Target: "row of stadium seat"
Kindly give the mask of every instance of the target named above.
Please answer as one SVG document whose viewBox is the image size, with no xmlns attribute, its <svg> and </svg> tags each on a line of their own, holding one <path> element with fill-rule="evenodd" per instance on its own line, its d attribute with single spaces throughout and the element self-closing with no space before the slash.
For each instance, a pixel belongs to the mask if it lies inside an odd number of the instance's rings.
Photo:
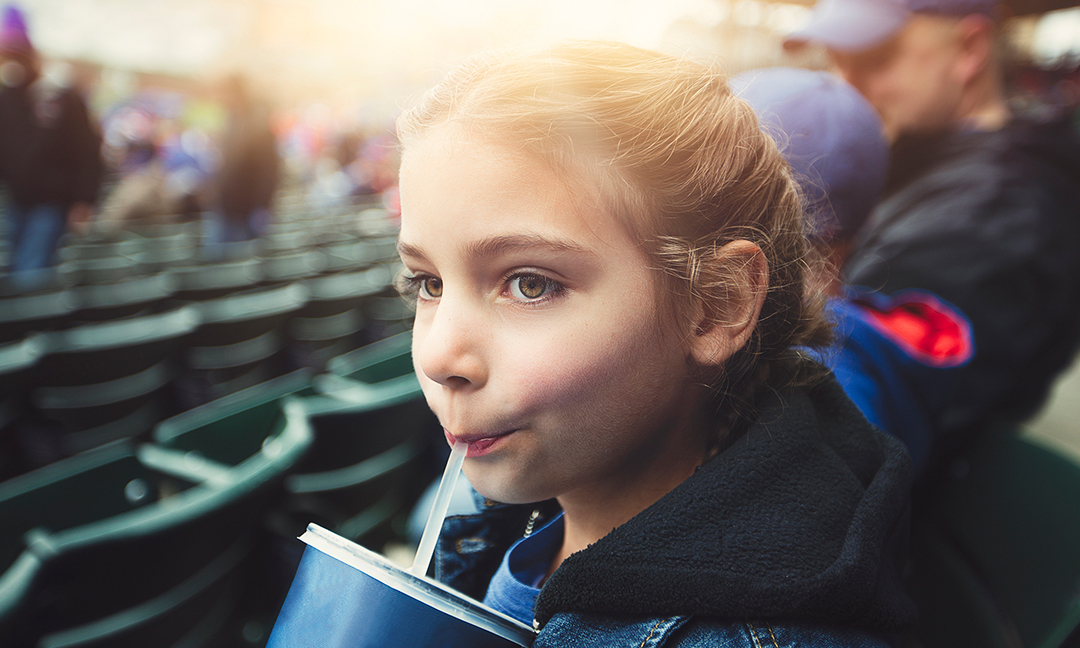
<svg viewBox="0 0 1080 648">
<path fill-rule="evenodd" d="M 439 469 L 432 452 L 443 445 L 437 423 L 427 408 L 411 368 L 408 332 L 370 345 L 335 359 L 329 370 L 334 379 L 303 369 L 238 392 L 160 422 L 147 442 L 123 440 L 63 460 L 0 484 L 0 635 L 8 647 L 261 645 L 284 596 L 302 549 L 295 537 L 312 521 L 379 551 L 388 539 L 401 537 L 409 509 Z"/>
<path fill-rule="evenodd" d="M 370 342 L 406 330 L 410 315 L 406 304 L 392 292 L 390 272 L 383 263 L 358 270 L 234 291 L 218 296 L 213 290 L 232 283 L 224 269 L 218 263 L 217 274 L 208 273 L 201 299 L 153 301 L 124 316 L 72 325 L 62 291 L 21 295 L 1 303 L 14 307 L 0 311 L 0 329 L 43 330 L 0 344 L 0 437 L 20 436 L 30 465 L 38 465 L 122 437 L 139 437 L 168 414 L 196 406 L 302 366 L 321 371 L 330 359 Z M 22 442 L 6 440 L 8 454 Z M 134 299 L 134 293 L 124 292 L 124 300 Z"/>
</svg>

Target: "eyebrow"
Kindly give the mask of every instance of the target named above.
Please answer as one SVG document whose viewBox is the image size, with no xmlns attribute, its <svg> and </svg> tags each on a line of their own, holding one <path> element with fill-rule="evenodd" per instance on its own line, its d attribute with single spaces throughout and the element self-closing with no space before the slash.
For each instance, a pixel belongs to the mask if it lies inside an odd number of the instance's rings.
<svg viewBox="0 0 1080 648">
<path fill-rule="evenodd" d="M 535 235 L 524 234 L 491 237 L 471 244 L 466 248 L 466 255 L 470 257 L 485 258 L 494 258 L 512 252 L 535 249 L 539 248 L 559 254 L 571 254 L 595 256 L 594 252 L 569 240 Z M 400 255 L 421 259 L 426 258 L 420 247 L 398 240 L 397 249 Z"/>
</svg>

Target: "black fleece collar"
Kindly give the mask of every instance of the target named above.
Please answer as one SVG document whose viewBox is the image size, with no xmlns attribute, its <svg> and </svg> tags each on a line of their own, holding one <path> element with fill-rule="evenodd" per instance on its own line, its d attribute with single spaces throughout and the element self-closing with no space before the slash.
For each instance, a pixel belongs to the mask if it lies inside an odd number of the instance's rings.
<svg viewBox="0 0 1080 648">
<path fill-rule="evenodd" d="M 666 496 L 586 549 L 569 557 L 545 584 L 536 604 L 536 619 L 542 624 L 557 612 L 580 612 L 619 616 L 697 615 L 721 619 L 761 619 L 824 623 L 885 632 L 900 630 L 914 619 L 914 607 L 900 586 L 899 567 L 906 545 L 911 463 L 900 442 L 872 428 L 830 375 L 810 390 L 794 389 L 768 395 L 757 422 L 734 443 Z"/>
</svg>

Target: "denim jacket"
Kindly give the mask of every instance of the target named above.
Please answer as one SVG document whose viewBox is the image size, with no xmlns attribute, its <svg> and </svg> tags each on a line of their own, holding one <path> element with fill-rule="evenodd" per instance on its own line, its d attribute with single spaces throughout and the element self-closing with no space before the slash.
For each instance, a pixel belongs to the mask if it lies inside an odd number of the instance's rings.
<svg viewBox="0 0 1080 648">
<path fill-rule="evenodd" d="M 532 648 L 609 648 L 613 646 L 684 648 L 887 648 L 889 644 L 880 638 L 861 631 L 755 621 L 721 621 L 684 615 L 667 617 L 618 618 L 582 613 L 556 613 L 542 628 L 534 621 L 534 629 L 538 632 Z M 501 557 L 497 552 L 488 552 L 494 547 L 488 540 L 493 527 L 483 523 L 483 515 L 451 517 L 445 524 L 439 550 L 436 555 L 436 577 L 444 581 L 469 572 L 485 555 Z M 485 501 L 484 509 L 501 507 Z M 482 598 L 482 591 L 474 597 Z"/>
<path fill-rule="evenodd" d="M 900 586 L 899 569 L 905 547 L 910 461 L 900 442 L 872 428 L 830 376 L 821 386 L 778 393 L 761 410 L 760 419 L 733 444 L 657 502 L 586 549 L 568 557 L 544 584 L 534 610 L 535 647 L 645 646 L 778 648 L 782 646 L 835 647 L 885 647 L 887 635 L 904 629 L 914 618 L 914 608 Z M 484 500 L 477 514 L 447 517 L 434 560 L 435 578 L 480 601 L 507 548 L 522 535 L 559 511 L 555 500 L 532 505 L 506 505 Z"/>
<path fill-rule="evenodd" d="M 613 646 L 684 648 L 888 648 L 888 643 L 865 632 L 763 622 L 725 622 L 682 616 L 663 618 L 649 618 L 631 621 L 599 618 L 573 613 L 565 613 L 554 616 L 536 638 L 532 648 L 550 648 L 572 646 L 576 648 L 608 648 Z"/>
</svg>

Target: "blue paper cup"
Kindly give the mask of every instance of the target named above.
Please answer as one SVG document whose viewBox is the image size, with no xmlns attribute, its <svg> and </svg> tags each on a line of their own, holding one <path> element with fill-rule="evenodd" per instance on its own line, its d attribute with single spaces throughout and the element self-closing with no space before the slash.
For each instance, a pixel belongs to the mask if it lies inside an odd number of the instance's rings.
<svg viewBox="0 0 1080 648">
<path fill-rule="evenodd" d="M 300 538 L 307 546 L 266 648 L 508 648 L 530 646 L 535 635 L 529 627 L 429 578 L 415 576 L 379 555 L 312 523 Z"/>
</svg>

